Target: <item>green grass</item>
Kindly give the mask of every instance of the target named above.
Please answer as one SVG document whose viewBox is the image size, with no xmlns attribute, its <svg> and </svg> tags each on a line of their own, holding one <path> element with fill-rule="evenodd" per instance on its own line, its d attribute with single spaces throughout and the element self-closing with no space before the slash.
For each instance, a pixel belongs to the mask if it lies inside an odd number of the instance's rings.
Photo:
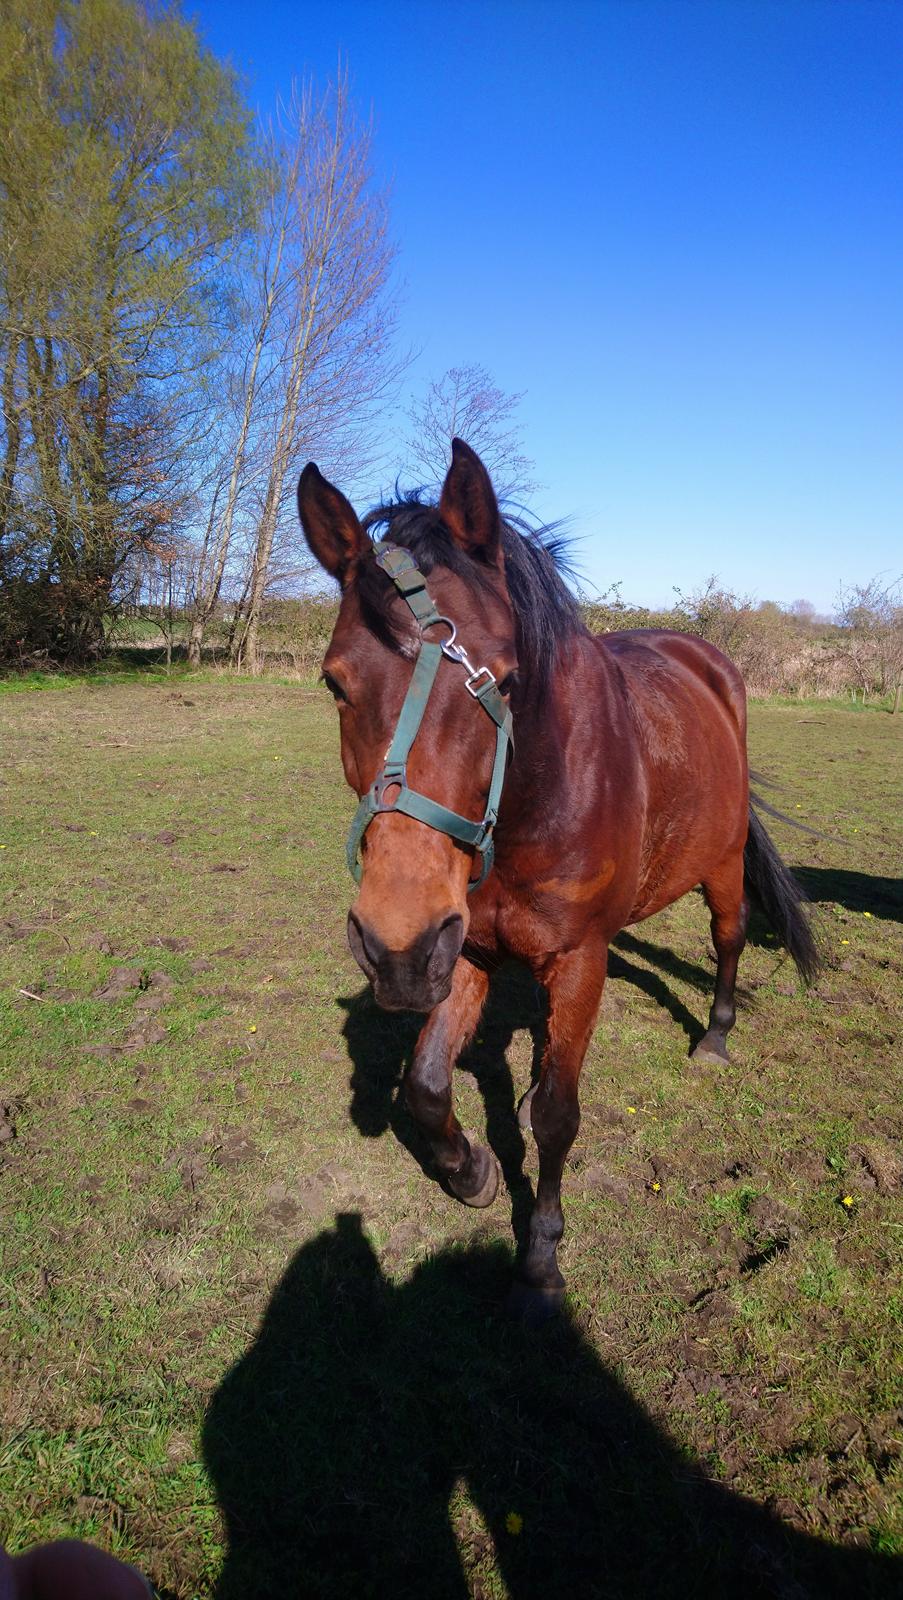
<svg viewBox="0 0 903 1600">
<path fill-rule="evenodd" d="M 760 929 L 744 955 L 732 1067 L 691 1069 L 687 1033 L 705 1019 L 713 978 L 704 905 L 695 895 L 621 937 L 582 1085 L 583 1122 L 566 1177 L 568 1316 L 532 1335 L 499 1314 L 512 1254 L 510 1195 L 520 1209 L 537 1159 L 512 1126 L 513 1104 L 529 1083 L 535 1003 L 530 986 L 503 973 L 456 1092 L 463 1125 L 491 1130 L 509 1185 L 488 1214 L 459 1208 L 423 1173 L 397 1090 L 413 1027 L 375 1012 L 345 946 L 344 831 L 354 805 L 341 780 L 331 707 L 305 685 L 125 670 L 122 679 L 69 680 L 64 694 L 7 693 L 0 714 L 5 760 L 0 829 L 0 1108 L 13 1137 L 0 1144 L 0 1537 L 14 1550 L 42 1538 L 78 1534 L 125 1553 L 176 1596 L 412 1594 L 494 1596 L 778 1593 L 799 1573 L 815 1595 L 896 1593 L 903 1542 L 901 1499 L 901 932 L 898 723 L 822 703 L 752 707 L 752 764 L 783 784 L 775 803 L 829 836 L 819 840 L 774 824 L 775 837 L 814 895 L 829 958 L 825 974 L 808 994 Z M 785 1565 L 749 1585 L 762 1555 Z"/>
</svg>

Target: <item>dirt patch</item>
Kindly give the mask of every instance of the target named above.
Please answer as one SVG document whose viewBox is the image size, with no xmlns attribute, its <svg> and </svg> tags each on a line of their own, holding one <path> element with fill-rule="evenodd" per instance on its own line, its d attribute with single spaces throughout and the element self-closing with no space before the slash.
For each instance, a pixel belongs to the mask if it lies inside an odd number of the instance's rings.
<svg viewBox="0 0 903 1600">
<path fill-rule="evenodd" d="M 232 1170 L 259 1160 L 261 1151 L 254 1141 L 243 1131 L 236 1131 L 225 1136 L 222 1143 L 213 1155 L 214 1164 L 226 1170 Z"/>
<path fill-rule="evenodd" d="M 889 1142 L 873 1140 L 850 1146 L 847 1157 L 848 1182 L 860 1189 L 875 1189 L 884 1194 L 891 1194 L 903 1187 L 903 1159 L 898 1151 Z"/>
<path fill-rule="evenodd" d="M 617 1175 L 601 1163 L 594 1163 L 583 1170 L 582 1178 L 586 1190 L 598 1192 L 622 1205 L 629 1205 L 634 1197 L 634 1190 L 625 1178 Z"/>
<path fill-rule="evenodd" d="M 102 985 L 93 992 L 91 998 L 95 1000 L 115 1002 L 131 991 L 140 989 L 143 981 L 142 968 L 121 966 L 113 968 Z"/>
</svg>

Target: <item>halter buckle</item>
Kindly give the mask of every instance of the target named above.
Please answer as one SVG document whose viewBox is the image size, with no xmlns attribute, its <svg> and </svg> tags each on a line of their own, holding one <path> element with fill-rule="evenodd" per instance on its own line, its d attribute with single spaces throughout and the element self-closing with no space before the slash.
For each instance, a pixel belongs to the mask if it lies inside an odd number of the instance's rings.
<svg viewBox="0 0 903 1600">
<path fill-rule="evenodd" d="M 465 681 L 465 687 L 474 699 L 478 699 L 481 692 L 491 686 L 495 686 L 497 681 L 491 670 L 486 665 L 472 671 Z"/>
</svg>

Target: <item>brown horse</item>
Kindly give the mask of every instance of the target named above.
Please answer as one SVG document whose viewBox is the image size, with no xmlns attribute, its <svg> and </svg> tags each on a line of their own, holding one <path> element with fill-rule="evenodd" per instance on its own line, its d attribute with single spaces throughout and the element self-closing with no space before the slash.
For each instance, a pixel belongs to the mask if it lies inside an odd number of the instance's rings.
<svg viewBox="0 0 903 1600">
<path fill-rule="evenodd" d="M 545 542 L 503 521 L 484 464 L 457 439 L 438 508 L 407 500 L 372 512 L 362 525 L 347 500 L 310 463 L 298 483 L 299 514 L 312 553 L 343 588 L 339 617 L 323 664 L 323 677 L 339 705 L 342 762 L 348 783 L 362 799 L 351 845 L 361 890 L 349 914 L 349 945 L 382 1007 L 427 1013 L 406 1083 L 407 1103 L 453 1193 L 469 1205 L 487 1206 L 497 1194 L 498 1165 L 488 1148 L 468 1142 L 453 1112 L 451 1083 L 454 1064 L 477 1028 L 493 968 L 507 955 L 525 962 L 548 996 L 547 1038 L 538 1082 L 521 1108 L 539 1147 L 539 1181 L 515 1297 L 530 1315 L 557 1306 L 564 1291 L 555 1253 L 563 1230 L 560 1190 L 563 1165 L 579 1126 L 578 1078 L 601 1001 L 610 942 L 621 929 L 661 910 L 700 884 L 709 909 L 718 971 L 707 1031 L 693 1052 L 694 1059 L 727 1061 L 726 1036 L 735 1021 L 734 988 L 752 896 L 807 979 L 817 968 L 817 953 L 796 886 L 750 806 L 744 685 L 736 667 L 705 641 L 678 633 L 647 630 L 591 636 Z M 512 726 L 517 748 L 505 771 L 506 737 Z"/>
</svg>

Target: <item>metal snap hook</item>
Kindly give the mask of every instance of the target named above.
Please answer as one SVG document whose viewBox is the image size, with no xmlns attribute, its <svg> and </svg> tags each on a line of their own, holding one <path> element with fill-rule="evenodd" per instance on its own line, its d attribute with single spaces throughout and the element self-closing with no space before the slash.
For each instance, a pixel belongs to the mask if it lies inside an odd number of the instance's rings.
<svg viewBox="0 0 903 1600">
<path fill-rule="evenodd" d="M 441 623 L 446 625 L 450 630 L 450 636 L 441 643 L 441 651 L 450 659 L 458 661 L 461 647 L 456 645 L 457 631 L 455 623 L 447 616 L 439 615 L 423 627 L 422 632 L 426 632 L 426 627 L 432 627 Z"/>
</svg>

